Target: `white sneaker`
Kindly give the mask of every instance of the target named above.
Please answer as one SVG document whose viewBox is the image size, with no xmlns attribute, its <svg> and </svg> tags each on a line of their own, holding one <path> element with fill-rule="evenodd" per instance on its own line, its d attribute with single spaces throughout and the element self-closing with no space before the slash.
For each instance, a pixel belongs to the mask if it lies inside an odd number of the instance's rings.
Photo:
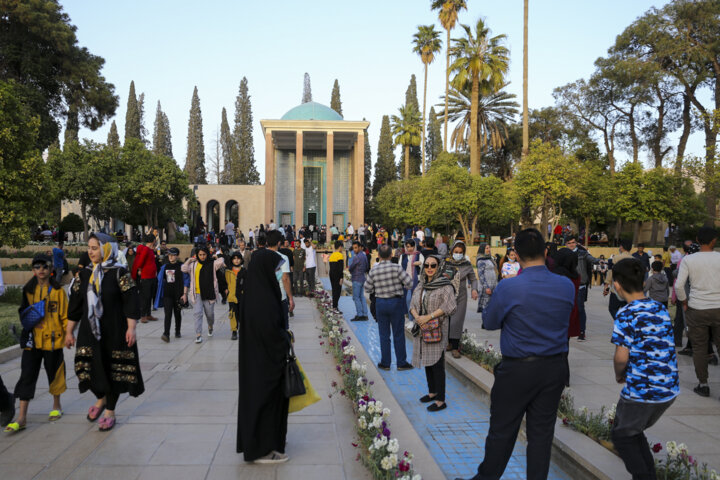
<svg viewBox="0 0 720 480">
<path fill-rule="evenodd" d="M 285 454 L 283 454 L 274 451 L 263 457 L 256 459 L 253 463 L 260 464 L 275 464 L 287 462 L 290 458 Z"/>
<path fill-rule="evenodd" d="M 213 330 L 214 329 L 210 328 L 208 330 L 208 337 L 212 337 L 213 335 Z"/>
<path fill-rule="evenodd" d="M 195 342 L 197 344 L 203 343 L 202 342 L 202 338 L 201 336 L 197 336 Z"/>
</svg>

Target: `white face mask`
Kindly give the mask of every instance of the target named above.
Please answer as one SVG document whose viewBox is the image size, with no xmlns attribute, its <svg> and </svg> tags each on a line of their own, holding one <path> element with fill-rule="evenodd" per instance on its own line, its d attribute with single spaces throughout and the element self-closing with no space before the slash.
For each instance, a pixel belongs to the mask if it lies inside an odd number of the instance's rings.
<svg viewBox="0 0 720 480">
<path fill-rule="evenodd" d="M 455 261 L 461 261 L 464 257 L 465 256 L 461 253 L 454 253 L 452 256 Z"/>
</svg>

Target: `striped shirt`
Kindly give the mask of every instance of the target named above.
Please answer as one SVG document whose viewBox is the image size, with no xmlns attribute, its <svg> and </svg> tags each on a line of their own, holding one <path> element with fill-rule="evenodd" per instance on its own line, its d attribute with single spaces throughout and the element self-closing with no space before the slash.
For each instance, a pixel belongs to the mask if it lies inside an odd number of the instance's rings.
<svg viewBox="0 0 720 480">
<path fill-rule="evenodd" d="M 410 289 L 412 286 L 412 278 L 398 265 L 387 260 L 382 261 L 370 270 L 365 286 L 366 290 L 370 294 L 375 294 L 376 298 L 386 298 L 401 297 L 403 294 L 403 289 Z"/>
</svg>

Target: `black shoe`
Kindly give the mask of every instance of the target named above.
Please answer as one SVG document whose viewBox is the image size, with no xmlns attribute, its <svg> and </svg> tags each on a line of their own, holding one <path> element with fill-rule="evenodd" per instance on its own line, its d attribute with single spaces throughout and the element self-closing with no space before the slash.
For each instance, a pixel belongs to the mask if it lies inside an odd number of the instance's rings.
<svg viewBox="0 0 720 480">
<path fill-rule="evenodd" d="M 294 317 L 294 313 L 293 312 L 289 312 L 289 317 L 292 317 L 290 318 Z"/>
<path fill-rule="evenodd" d="M 354 317 L 349 321 L 360 321 L 362 317 L 356 316 Z"/>
<path fill-rule="evenodd" d="M 712 359 L 711 357 L 708 361 L 709 364 L 714 366 L 718 366 L 719 363 L 717 355 L 713 354 Z"/>
<path fill-rule="evenodd" d="M 367 321 L 369 320 L 368 316 L 360 316 L 358 319 L 358 321 Z"/>
<path fill-rule="evenodd" d="M 586 341 L 585 333 L 583 331 L 577 338 L 578 341 Z"/>
<path fill-rule="evenodd" d="M 164 342 L 169 343 L 170 340 L 169 335 L 165 334 L 164 333 L 161 337 L 161 338 Z"/>
<path fill-rule="evenodd" d="M 237 340 L 238 338 L 238 336 L 237 331 L 232 331 L 231 340 Z"/>
<path fill-rule="evenodd" d="M 405 364 L 397 367 L 398 372 L 399 371 L 403 371 L 410 370 L 414 368 L 411 364 L 407 363 Z"/>
<path fill-rule="evenodd" d="M 447 406 L 447 405 L 444 401 L 443 403 L 440 407 L 435 403 L 430 404 L 426 409 L 430 412 L 435 412 L 443 410 L 448 407 Z"/>
<path fill-rule="evenodd" d="M 709 386 L 705 385 L 706 386 L 701 386 L 699 383 L 693 390 L 695 393 L 701 396 L 705 397 L 709 397 L 710 395 L 710 391 Z"/>
<path fill-rule="evenodd" d="M 0 411 L 0 427 L 4 427 L 8 425 L 12 421 L 14 417 L 16 412 L 14 404 L 14 397 L 12 399 L 11 407 L 6 410 Z"/>
<path fill-rule="evenodd" d="M 427 403 L 433 401 L 434 401 L 434 397 L 430 397 L 430 396 L 426 394 L 418 400 L 423 403 Z"/>
<path fill-rule="evenodd" d="M 686 348 L 683 349 L 677 352 L 677 354 L 682 355 L 688 356 L 692 356 L 693 352 L 692 349 Z"/>
<path fill-rule="evenodd" d="M 387 366 L 380 363 L 379 364 L 378 362 L 377 367 L 382 370 L 388 371 L 390 370 L 390 366 Z"/>
<path fill-rule="evenodd" d="M 175 334 L 175 338 L 181 338 L 181 334 L 180 332 L 176 332 Z"/>
</svg>

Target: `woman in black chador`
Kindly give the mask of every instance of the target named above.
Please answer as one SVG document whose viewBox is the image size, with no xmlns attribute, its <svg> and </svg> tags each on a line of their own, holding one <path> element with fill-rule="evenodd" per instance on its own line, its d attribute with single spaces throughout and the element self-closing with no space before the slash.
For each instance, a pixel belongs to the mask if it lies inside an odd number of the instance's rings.
<svg viewBox="0 0 720 480">
<path fill-rule="evenodd" d="M 89 236 L 88 249 L 91 265 L 79 271 L 78 277 L 72 284 L 67 326 L 66 347 L 76 344 L 75 371 L 79 381 L 80 393 L 91 390 L 98 400 L 88 411 L 87 419 L 92 422 L 99 419 L 99 429 L 106 432 L 115 426 L 115 408 L 120 394 L 126 392 L 133 396 L 139 396 L 145 390 L 140 370 L 135 330 L 140 314 L 139 293 L 128 271 L 117 262 L 117 244 L 113 237 L 100 233 Z M 76 342 L 73 334 L 74 327 L 79 322 Z"/>
<path fill-rule="evenodd" d="M 288 460 L 285 450 L 289 400 L 285 397 L 282 386 L 284 367 L 289 349 L 289 337 L 284 325 L 281 304 L 281 295 L 276 274 L 282 260 L 279 254 L 269 249 L 260 249 L 252 254 L 245 284 L 242 321 L 239 326 L 239 391 L 237 453 L 244 453 L 244 461 L 260 463 L 280 463 Z"/>
</svg>

